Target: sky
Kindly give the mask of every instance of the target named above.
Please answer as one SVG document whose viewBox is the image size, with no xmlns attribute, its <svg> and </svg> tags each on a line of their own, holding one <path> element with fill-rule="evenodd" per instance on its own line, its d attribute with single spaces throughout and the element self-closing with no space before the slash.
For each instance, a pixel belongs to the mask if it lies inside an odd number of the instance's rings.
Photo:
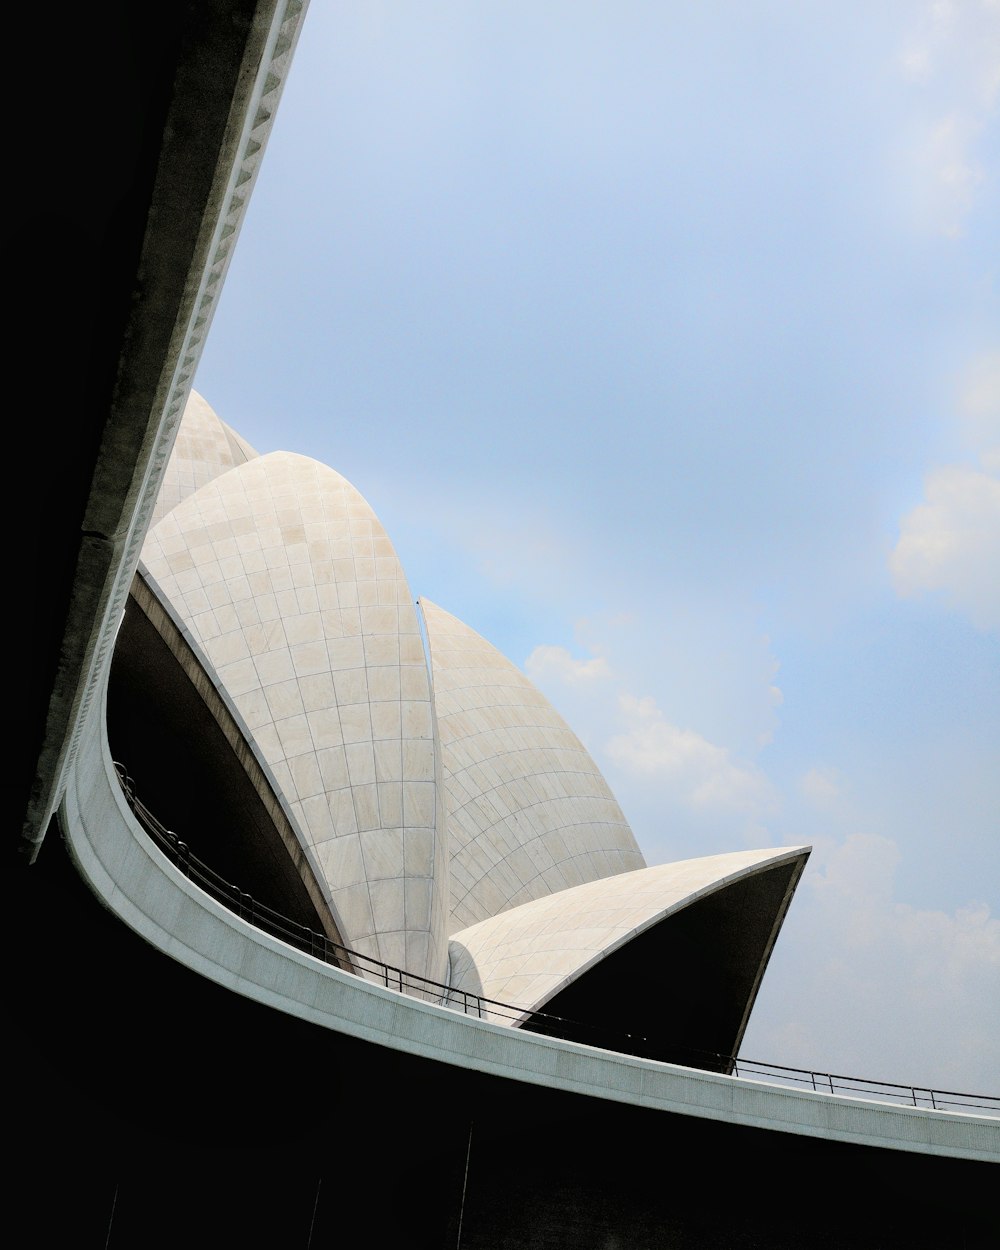
<svg viewBox="0 0 1000 1250">
<path fill-rule="evenodd" d="M 194 386 L 260 452 L 294 450 L 330 465 L 362 491 L 391 536 L 415 597 L 425 596 L 476 629 L 530 676 L 583 740 L 618 798 L 649 864 L 744 849 L 808 844 L 813 848 L 763 982 L 741 1052 L 746 1058 L 945 1090 L 1000 1094 L 1000 27 L 1000 0 L 858 2 L 563 0 L 312 0 Z"/>
</svg>

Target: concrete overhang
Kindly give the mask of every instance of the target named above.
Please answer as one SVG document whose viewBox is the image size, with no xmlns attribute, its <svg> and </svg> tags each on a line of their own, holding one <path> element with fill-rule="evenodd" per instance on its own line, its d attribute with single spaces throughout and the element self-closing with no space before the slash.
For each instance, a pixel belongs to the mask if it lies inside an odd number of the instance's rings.
<svg viewBox="0 0 1000 1250">
<path fill-rule="evenodd" d="M 120 1 L 95 7 L 69 7 L 47 26 L 43 56 L 28 93 L 27 109 L 42 117 L 77 120 L 76 143 L 61 135 L 57 149 L 36 135 L 27 182 L 33 195 L 17 240 L 31 253 L 34 270 L 28 293 L 50 367 L 38 387 L 45 406 L 20 424 L 27 441 L 18 457 L 25 475 L 21 584 L 29 607 L 29 655 L 17 669 L 17 705 L 23 712 L 15 769 L 20 849 L 33 859 L 59 801 L 84 718 L 102 682 L 161 474 L 167 459 L 250 194 L 304 14 L 305 0 L 211 0 L 159 7 L 153 22 L 142 8 Z"/>
</svg>

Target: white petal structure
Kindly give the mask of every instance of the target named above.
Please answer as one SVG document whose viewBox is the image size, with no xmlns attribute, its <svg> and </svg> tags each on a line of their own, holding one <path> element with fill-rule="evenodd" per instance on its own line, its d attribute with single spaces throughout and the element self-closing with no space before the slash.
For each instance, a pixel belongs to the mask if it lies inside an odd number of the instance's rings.
<svg viewBox="0 0 1000 1250">
<path fill-rule="evenodd" d="M 304 456 L 276 453 L 252 459 L 215 477 L 167 513 L 148 536 L 142 553 L 145 567 L 215 669 L 270 767 L 321 869 L 342 935 L 353 949 L 421 976 L 441 980 L 446 967 L 447 867 L 441 808 L 437 800 L 435 745 L 429 678 L 415 607 L 396 554 L 373 512 L 357 490 L 331 469 Z"/>
<path fill-rule="evenodd" d="M 451 986 L 524 1008 L 526 1014 L 537 1011 L 596 964 L 673 915 L 739 882 L 762 881 L 764 874 L 776 868 L 791 868 L 787 886 L 781 890 L 777 914 L 765 903 L 754 909 L 770 940 L 764 943 L 767 954 L 809 847 L 728 853 L 659 865 L 589 883 L 536 900 L 493 917 L 453 935 L 451 942 Z M 498 1012 L 497 1019 L 510 1021 L 510 1017 Z"/>
<path fill-rule="evenodd" d="M 255 824 L 279 880 L 283 854 L 306 856 L 300 875 L 320 918 L 356 952 L 450 987 L 452 1004 L 482 997 L 515 1007 L 496 1018 L 529 1029 L 553 1027 L 588 1041 L 587 1029 L 613 1018 L 631 1022 L 632 1040 L 622 1049 L 723 1069 L 739 1045 L 752 1002 L 809 848 L 746 851 L 648 868 L 619 805 L 582 743 L 528 678 L 478 633 L 425 598 L 420 603 L 429 654 L 425 653 L 418 612 L 394 549 L 368 502 L 337 472 L 307 457 L 281 452 L 260 456 L 193 394 L 176 440 L 153 526 L 143 549 L 142 596 L 160 598 L 171 620 L 184 626 L 198 654 L 170 639 L 166 620 L 156 627 L 168 645 L 155 653 L 179 656 L 195 683 L 224 692 L 239 717 L 212 713 L 227 732 L 249 738 L 250 756 L 268 771 L 267 784 L 253 774 L 262 809 L 284 812 L 279 840 L 269 839 L 260 810 Z M 217 795 L 237 790 L 228 755 L 216 764 L 215 785 L 190 796 L 186 819 L 212 813 L 199 835 L 235 828 L 237 848 L 247 841 L 238 811 L 230 820 Z M 178 689 L 147 669 L 161 702 L 143 707 L 118 699 L 119 715 L 136 727 L 155 716 L 172 728 L 149 746 L 184 760 L 182 717 L 157 717 Z M 159 646 L 135 618 L 121 660 L 134 685 L 142 681 L 142 655 Z"/>
<path fill-rule="evenodd" d="M 576 885 L 645 867 L 643 856 L 613 794 L 581 742 L 527 677 L 475 631 L 426 599 L 420 598 L 429 644 L 448 813 L 451 873 L 451 933 L 507 910 Z"/>
<path fill-rule="evenodd" d="M 184 499 L 219 475 L 256 457 L 258 453 L 238 434 L 223 422 L 199 394 L 192 392 L 185 409 L 155 504 L 151 525 L 155 526 L 162 517 Z"/>
</svg>

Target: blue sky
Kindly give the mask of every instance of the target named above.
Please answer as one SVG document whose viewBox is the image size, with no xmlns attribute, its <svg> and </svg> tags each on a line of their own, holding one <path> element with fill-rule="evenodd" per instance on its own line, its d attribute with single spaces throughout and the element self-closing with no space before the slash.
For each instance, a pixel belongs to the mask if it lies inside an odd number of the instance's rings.
<svg viewBox="0 0 1000 1250">
<path fill-rule="evenodd" d="M 1000 2 L 738 3 L 312 2 L 195 385 L 220 415 L 261 451 L 296 450 L 336 467 L 366 495 L 394 541 L 413 589 L 459 616 L 527 670 L 586 743 L 618 797 L 649 863 L 748 847 L 808 843 L 815 848 L 775 952 L 743 1048 L 748 1057 L 977 1093 L 1000 1088 Z"/>
</svg>

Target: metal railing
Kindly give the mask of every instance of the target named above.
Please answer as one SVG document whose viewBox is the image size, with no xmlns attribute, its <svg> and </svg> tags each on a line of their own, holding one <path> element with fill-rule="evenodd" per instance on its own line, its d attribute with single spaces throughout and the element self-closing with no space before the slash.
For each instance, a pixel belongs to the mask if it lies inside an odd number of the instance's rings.
<svg viewBox="0 0 1000 1250">
<path fill-rule="evenodd" d="M 1000 1096 L 973 1094 L 906 1085 L 830 1073 L 798 1069 L 740 1058 L 736 1058 L 732 1075 L 746 1077 L 764 1076 L 772 1081 L 798 1088 L 810 1089 L 815 1092 L 861 1097 L 942 1111 L 958 1111 L 973 1112 L 1000 1117 Z"/>
<path fill-rule="evenodd" d="M 115 764 L 123 793 L 139 823 L 163 853 L 193 883 L 246 922 L 325 963 L 388 988 L 479 1019 L 508 1024 L 543 1035 L 585 1042 L 615 1052 L 651 1057 L 651 1051 L 670 1056 L 668 1062 L 745 1078 L 761 1078 L 814 1092 L 871 1098 L 940 1111 L 965 1111 L 1000 1117 L 1000 1096 L 962 1093 L 801 1069 L 670 1043 L 643 1033 L 628 1033 L 506 1003 L 420 976 L 337 943 L 324 934 L 292 920 L 263 903 L 204 864 L 176 834 L 166 828 L 142 803 L 124 767 Z"/>
</svg>

